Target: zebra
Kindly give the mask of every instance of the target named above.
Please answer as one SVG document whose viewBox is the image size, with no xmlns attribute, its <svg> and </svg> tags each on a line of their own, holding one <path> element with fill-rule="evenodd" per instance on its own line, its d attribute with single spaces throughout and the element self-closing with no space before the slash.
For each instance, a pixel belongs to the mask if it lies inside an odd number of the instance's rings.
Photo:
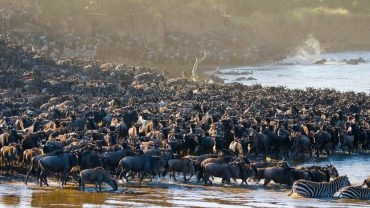
<svg viewBox="0 0 370 208">
<path fill-rule="evenodd" d="M 341 198 L 352 199 L 369 200 L 370 200 L 370 188 L 364 188 L 351 186 L 343 189 L 339 196 Z"/>
<path fill-rule="evenodd" d="M 350 183 L 347 176 L 340 176 L 330 182 L 316 182 L 308 181 L 303 179 L 295 181 L 293 184 L 291 192 L 289 196 L 295 193 L 301 196 L 308 197 L 332 197 L 336 191 L 337 192 L 340 189 L 346 186 L 350 186 Z"/>
</svg>

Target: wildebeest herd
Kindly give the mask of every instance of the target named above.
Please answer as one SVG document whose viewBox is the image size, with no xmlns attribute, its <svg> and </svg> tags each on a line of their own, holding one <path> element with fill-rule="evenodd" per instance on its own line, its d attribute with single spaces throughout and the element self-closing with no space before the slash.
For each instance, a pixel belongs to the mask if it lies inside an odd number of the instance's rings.
<svg viewBox="0 0 370 208">
<path fill-rule="evenodd" d="M 292 192 L 311 197 L 331 196 L 339 189 L 350 184 L 346 176 L 340 176 L 335 166 L 290 167 L 286 161 L 331 155 L 340 152 L 351 154 L 355 151 L 367 151 L 370 147 L 369 108 L 369 95 L 365 93 L 343 92 L 327 89 L 292 90 L 281 87 L 244 86 L 239 84 L 212 84 L 191 82 L 185 78 L 169 79 L 146 68 L 74 59 L 50 60 L 26 45 L 13 43 L 5 38 L 0 38 L 0 93 L 0 131 L 1 165 L 2 174 L 27 173 L 26 184 L 31 176 L 36 178 L 40 185 L 48 185 L 47 177 L 51 175 L 58 176 L 63 187 L 70 178 L 79 182 L 80 189 L 84 190 L 86 183 L 94 183 L 101 191 L 101 183 L 107 183 L 116 191 L 118 178 L 127 182 L 137 177 L 140 181 L 168 175 L 175 180 L 178 173 L 182 173 L 186 183 L 193 175 L 205 184 L 212 184 L 212 177 L 220 177 L 223 183 L 230 184 L 232 180 L 241 179 L 242 183 L 264 179 L 264 186 L 271 181 L 292 186 Z M 351 186 L 343 191 L 341 197 L 370 199 L 369 189 Z M 368 178 L 363 185 L 370 186 Z"/>
</svg>

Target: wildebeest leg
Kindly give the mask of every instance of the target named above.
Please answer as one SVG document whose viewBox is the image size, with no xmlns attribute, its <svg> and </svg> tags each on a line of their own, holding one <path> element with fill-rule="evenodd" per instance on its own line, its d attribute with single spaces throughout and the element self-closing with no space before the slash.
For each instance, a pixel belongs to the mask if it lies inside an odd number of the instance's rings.
<svg viewBox="0 0 370 208">
<path fill-rule="evenodd" d="M 62 183 L 62 187 L 63 189 L 65 184 L 66 185 L 68 175 L 67 172 L 63 172 L 65 173 L 62 173 L 62 179 L 61 177 Z"/>
<path fill-rule="evenodd" d="M 39 184 L 41 188 L 42 186 L 42 181 L 43 173 L 45 172 L 41 171 L 39 177 L 38 175 L 39 179 Z"/>
<path fill-rule="evenodd" d="M 203 176 L 204 178 L 203 173 L 203 172 L 201 169 L 198 173 L 197 178 L 198 183 L 202 178 Z"/>
<path fill-rule="evenodd" d="M 82 179 L 80 179 L 79 182 L 79 188 L 77 189 L 82 190 L 81 187 L 82 189 L 82 182 L 83 184 Z"/>
<path fill-rule="evenodd" d="M 326 146 L 325 150 L 328 156 L 332 155 L 331 154 L 330 151 L 330 147 L 328 146 Z"/>
<path fill-rule="evenodd" d="M 14 163 L 13 162 L 12 160 L 8 160 L 8 173 L 12 174 L 13 172 L 12 168 Z"/>
<path fill-rule="evenodd" d="M 98 193 L 98 182 L 95 182 L 95 189 Z"/>
<path fill-rule="evenodd" d="M 42 169 L 38 168 L 36 170 L 36 180 L 38 183 L 40 179 L 41 180 L 40 178 L 41 170 Z"/>
<path fill-rule="evenodd" d="M 124 169 L 123 169 L 121 173 L 119 174 L 119 178 L 122 179 L 122 177 L 125 178 L 127 183 L 129 182 L 128 179 L 127 174 L 128 170 Z"/>
<path fill-rule="evenodd" d="M 145 172 L 143 172 L 140 177 L 140 182 L 139 183 L 141 184 L 143 179 L 144 179 Z"/>
<path fill-rule="evenodd" d="M 40 188 L 42 185 L 42 183 L 45 183 L 46 186 L 49 186 L 47 182 L 47 177 L 46 170 L 44 169 L 42 169 L 40 173 L 39 179 L 40 183 Z"/>
<path fill-rule="evenodd" d="M 175 181 L 177 181 L 176 177 L 176 173 L 174 172 L 172 172 L 172 176 Z"/>
<path fill-rule="evenodd" d="M 33 167 L 32 165 L 30 169 L 27 173 L 25 184 L 27 185 L 30 174 L 34 171 Z"/>
<path fill-rule="evenodd" d="M 208 182 L 211 184 L 213 183 L 211 182 L 213 181 L 209 180 L 209 175 L 208 174 L 204 174 L 203 179 L 203 180 L 206 186 Z"/>
<path fill-rule="evenodd" d="M 183 178 L 185 183 L 187 181 L 186 177 L 186 173 L 187 172 L 183 171 Z"/>
<path fill-rule="evenodd" d="M 236 178 L 232 178 L 235 184 L 237 184 L 237 179 Z"/>
<path fill-rule="evenodd" d="M 45 176 L 43 177 L 44 183 L 45 183 L 48 188 L 49 186 L 47 180 L 47 175 L 45 171 Z"/>
<path fill-rule="evenodd" d="M 269 184 L 271 180 L 270 178 L 265 178 L 263 186 L 265 186 Z"/>
<path fill-rule="evenodd" d="M 102 190 L 102 187 L 101 186 L 102 182 L 99 182 L 99 192 L 103 191 Z"/>
<path fill-rule="evenodd" d="M 316 153 L 317 159 L 319 156 L 319 149 L 321 148 L 317 147 L 316 149 Z"/>
<path fill-rule="evenodd" d="M 193 174 L 192 172 L 189 178 L 189 179 L 186 180 L 190 181 L 193 175 Z"/>
<path fill-rule="evenodd" d="M 135 173 L 132 171 L 131 172 L 130 170 L 129 175 L 133 180 L 135 177 Z"/>
</svg>

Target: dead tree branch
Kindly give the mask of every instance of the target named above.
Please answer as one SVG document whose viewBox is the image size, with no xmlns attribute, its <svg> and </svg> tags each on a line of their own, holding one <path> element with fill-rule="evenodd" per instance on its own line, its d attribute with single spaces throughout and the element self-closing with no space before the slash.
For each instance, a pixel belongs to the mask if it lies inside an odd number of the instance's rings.
<svg viewBox="0 0 370 208">
<path fill-rule="evenodd" d="M 192 77 L 193 81 L 197 81 L 199 80 L 198 71 L 197 73 L 198 69 L 198 66 L 201 62 L 205 60 L 207 55 L 205 48 L 203 51 L 204 54 L 202 58 L 200 59 L 199 60 L 197 56 L 195 62 L 196 63 L 194 63 L 192 71 Z"/>
</svg>

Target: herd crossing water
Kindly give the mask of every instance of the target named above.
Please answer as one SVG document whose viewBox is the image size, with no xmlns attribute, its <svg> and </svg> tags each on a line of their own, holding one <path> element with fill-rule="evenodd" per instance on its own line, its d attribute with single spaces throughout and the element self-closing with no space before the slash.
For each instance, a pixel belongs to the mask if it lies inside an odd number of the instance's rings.
<svg viewBox="0 0 370 208">
<path fill-rule="evenodd" d="M 279 185 L 274 184 L 268 187 L 264 187 L 252 184 L 248 186 L 233 185 L 231 186 L 223 186 L 218 183 L 212 186 L 207 186 L 197 183 L 193 180 L 186 184 L 177 183 L 166 178 L 162 180 L 158 180 L 140 185 L 136 182 L 121 186 L 117 192 L 109 192 L 97 193 L 92 186 L 86 188 L 86 192 L 78 191 L 71 185 L 64 189 L 46 188 L 41 189 L 35 184 L 27 187 L 21 182 L 1 184 L 0 195 L 0 206 L 13 207 L 26 207 L 31 205 L 37 207 L 43 207 L 51 204 L 57 207 L 61 206 L 78 207 L 112 207 L 116 206 L 139 207 L 157 207 L 161 206 L 178 207 L 190 206 L 195 207 L 236 207 L 240 206 L 255 207 L 332 207 L 370 207 L 370 201 L 349 200 L 330 198 L 321 198 L 317 199 L 307 198 L 292 198 L 288 196 L 290 189 Z M 304 164 L 298 163 L 294 165 L 325 165 L 330 162 L 335 166 L 340 174 L 349 176 L 350 180 L 353 185 L 360 185 L 370 172 L 370 159 L 369 155 L 356 154 L 352 156 L 342 155 L 338 155 L 327 158 L 321 158 Z M 58 187 L 61 185 L 53 183 L 51 187 Z M 111 188 L 105 188 L 106 192 Z"/>
<path fill-rule="evenodd" d="M 326 207 L 369 206 L 369 201 L 348 200 L 329 198 L 310 199 L 289 197 L 290 188 L 273 182 L 266 187 L 251 181 L 248 185 L 233 184 L 222 184 L 220 178 L 214 180 L 213 185 L 206 186 L 194 179 L 184 184 L 179 177 L 177 183 L 168 177 L 159 177 L 149 182 L 149 176 L 169 168 L 170 160 L 177 156 L 189 160 L 197 171 L 220 177 L 217 173 L 223 173 L 222 180 L 227 183 L 234 172 L 241 179 L 246 170 L 247 161 L 262 161 L 268 156 L 274 159 L 286 157 L 290 167 L 313 165 L 319 166 L 334 165 L 340 175 L 347 175 L 353 185 L 360 185 L 368 176 L 370 159 L 367 153 L 370 146 L 368 134 L 368 83 L 363 77 L 370 72 L 364 70 L 370 59 L 366 52 L 359 52 L 360 56 L 329 54 L 320 54 L 320 63 L 312 64 L 283 63 L 272 65 L 278 69 L 266 71 L 281 78 L 279 69 L 290 75 L 301 70 L 300 80 L 290 78 L 285 81 L 275 77 L 271 79 L 291 88 L 298 88 L 305 85 L 304 80 L 316 80 L 309 76 L 316 66 L 329 73 L 327 79 L 319 83 L 335 83 L 332 88 L 349 90 L 360 91 L 366 93 L 340 93 L 333 90 L 294 90 L 278 87 L 268 87 L 196 83 L 186 79 L 171 80 L 140 67 L 127 68 L 107 63 L 90 62 L 68 59 L 56 62 L 43 58 L 35 58 L 27 49 L 1 41 L 4 51 L 0 53 L 7 62 L 1 66 L 6 74 L 2 78 L 2 100 L 1 141 L 2 173 L 0 195 L 0 206 L 78 206 L 142 206 L 153 207 L 157 206 L 228 207 L 242 206 L 257 207 Z M 103 166 L 115 180 L 120 175 L 127 176 L 133 172 L 141 173 L 144 183 L 140 184 L 135 180 L 119 181 L 118 190 L 105 188 L 98 194 L 93 187 L 86 185 L 85 192 L 76 190 L 78 186 L 70 181 L 64 189 L 59 188 L 60 184 L 50 181 L 51 188 L 42 188 L 35 185 L 33 176 L 28 186 L 23 186 L 25 167 L 17 163 L 23 155 L 24 163 L 39 170 L 38 176 L 42 178 L 40 184 L 46 184 L 47 177 L 52 178 L 50 172 L 60 173 L 66 181 L 68 175 L 80 183 L 85 181 L 80 170 Z M 210 166 L 197 164 L 199 155 L 214 153 L 210 159 L 234 159 L 223 164 L 229 172 L 207 170 Z M 347 67 L 354 69 L 345 72 L 352 81 L 338 84 L 341 78 L 329 81 Z M 290 182 L 298 176 L 284 162 L 275 164 L 288 173 Z M 262 67 L 243 74 L 254 76 L 265 71 Z M 355 77 L 355 67 L 359 67 L 362 78 Z M 301 156 L 310 158 L 301 163 L 294 160 Z M 354 155 L 342 154 L 346 147 L 348 153 L 355 148 Z M 258 82 L 273 75 L 256 77 Z M 29 65 L 40 68 L 29 73 Z M 228 154 L 245 156 L 236 160 Z M 362 61 L 354 66 L 347 60 Z M 40 153 L 36 150 L 51 154 L 31 157 Z M 336 66 L 340 70 L 322 69 Z M 30 154 L 23 154 L 22 150 L 31 150 Z M 308 170 L 294 169 L 300 174 Z M 316 151 L 317 157 L 307 157 Z M 236 77 L 240 75 L 226 75 L 227 71 L 221 75 Z M 33 168 L 27 167 L 31 176 Z"/>
</svg>

